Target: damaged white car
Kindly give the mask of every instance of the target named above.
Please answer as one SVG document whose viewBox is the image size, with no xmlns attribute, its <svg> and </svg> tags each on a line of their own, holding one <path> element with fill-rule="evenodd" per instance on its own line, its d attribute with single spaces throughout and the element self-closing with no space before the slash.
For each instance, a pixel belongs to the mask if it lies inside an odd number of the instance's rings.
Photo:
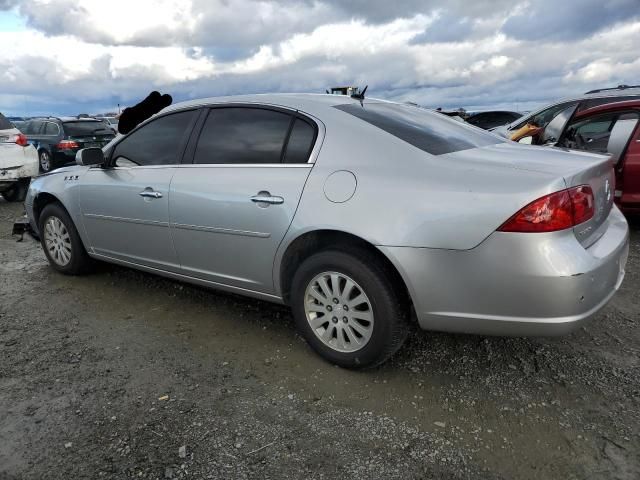
<svg viewBox="0 0 640 480">
<path fill-rule="evenodd" d="M 37 176 L 39 171 L 38 155 L 34 146 L 28 143 L 27 137 L 16 128 L 0 113 L 0 193 L 5 200 L 11 202 L 23 201 L 29 186 L 32 177 Z"/>
</svg>

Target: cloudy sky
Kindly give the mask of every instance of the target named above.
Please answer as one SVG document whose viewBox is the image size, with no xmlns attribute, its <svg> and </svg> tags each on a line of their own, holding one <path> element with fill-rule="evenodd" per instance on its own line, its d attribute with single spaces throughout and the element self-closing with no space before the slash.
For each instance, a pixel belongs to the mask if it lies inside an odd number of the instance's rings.
<svg viewBox="0 0 640 480">
<path fill-rule="evenodd" d="M 369 85 L 370 96 L 418 103 L 423 105 L 475 109 L 498 107 L 529 109 L 555 98 L 580 93 L 592 88 L 622 84 L 640 84 L 640 0 L 407 0 L 303 0 L 297 1 L 193 0 L 0 0 L 0 112 L 11 115 L 96 113 L 137 102 L 154 88 L 172 94 L 175 100 L 228 94 L 266 92 L 321 92 L 335 84 Z"/>
</svg>

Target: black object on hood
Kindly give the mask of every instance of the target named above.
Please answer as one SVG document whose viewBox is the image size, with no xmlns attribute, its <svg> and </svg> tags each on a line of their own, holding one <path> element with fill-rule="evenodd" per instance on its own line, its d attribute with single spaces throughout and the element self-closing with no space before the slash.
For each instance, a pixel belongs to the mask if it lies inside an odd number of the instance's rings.
<svg viewBox="0 0 640 480">
<path fill-rule="evenodd" d="M 142 101 L 132 107 L 125 108 L 119 118 L 118 127 L 119 133 L 126 134 L 130 132 L 138 125 L 172 103 L 172 97 L 167 94 L 162 95 L 157 91 L 153 91 Z"/>
</svg>

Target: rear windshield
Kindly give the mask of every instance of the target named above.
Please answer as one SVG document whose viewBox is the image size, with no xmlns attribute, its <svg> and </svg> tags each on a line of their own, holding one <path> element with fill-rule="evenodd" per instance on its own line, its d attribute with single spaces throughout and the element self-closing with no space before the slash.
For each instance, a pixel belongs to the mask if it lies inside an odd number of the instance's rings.
<svg viewBox="0 0 640 480">
<path fill-rule="evenodd" d="M 450 119 L 443 115 L 418 107 L 388 103 L 364 103 L 363 105 L 357 104 L 347 104 L 334 106 L 338 109 L 350 114 L 375 126 L 432 155 L 437 155 L 502 143 L 506 141 L 492 134 Z"/>
<path fill-rule="evenodd" d="M 66 134 L 70 136 L 78 136 L 97 135 L 112 134 L 112 132 L 102 121 L 72 121 L 63 123 Z"/>
<path fill-rule="evenodd" d="M 8 120 L 0 112 L 0 130 L 14 129 L 12 128 L 14 128 L 11 122 Z"/>
</svg>

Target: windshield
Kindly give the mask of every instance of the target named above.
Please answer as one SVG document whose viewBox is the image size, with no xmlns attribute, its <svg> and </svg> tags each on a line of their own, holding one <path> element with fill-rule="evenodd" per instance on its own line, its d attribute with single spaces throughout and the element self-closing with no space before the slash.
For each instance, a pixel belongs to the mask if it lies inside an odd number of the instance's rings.
<svg viewBox="0 0 640 480">
<path fill-rule="evenodd" d="M 432 155 L 440 155 L 468 149 L 477 148 L 505 142 L 505 140 L 493 134 L 478 129 L 464 123 L 457 122 L 443 115 L 419 107 L 388 103 L 367 102 L 362 105 L 358 104 L 352 104 L 338 105 L 334 107 L 375 126 Z"/>
<path fill-rule="evenodd" d="M 70 122 L 64 122 L 64 129 L 68 136 L 79 136 L 112 134 L 111 130 L 101 121 L 72 121 Z"/>
</svg>

